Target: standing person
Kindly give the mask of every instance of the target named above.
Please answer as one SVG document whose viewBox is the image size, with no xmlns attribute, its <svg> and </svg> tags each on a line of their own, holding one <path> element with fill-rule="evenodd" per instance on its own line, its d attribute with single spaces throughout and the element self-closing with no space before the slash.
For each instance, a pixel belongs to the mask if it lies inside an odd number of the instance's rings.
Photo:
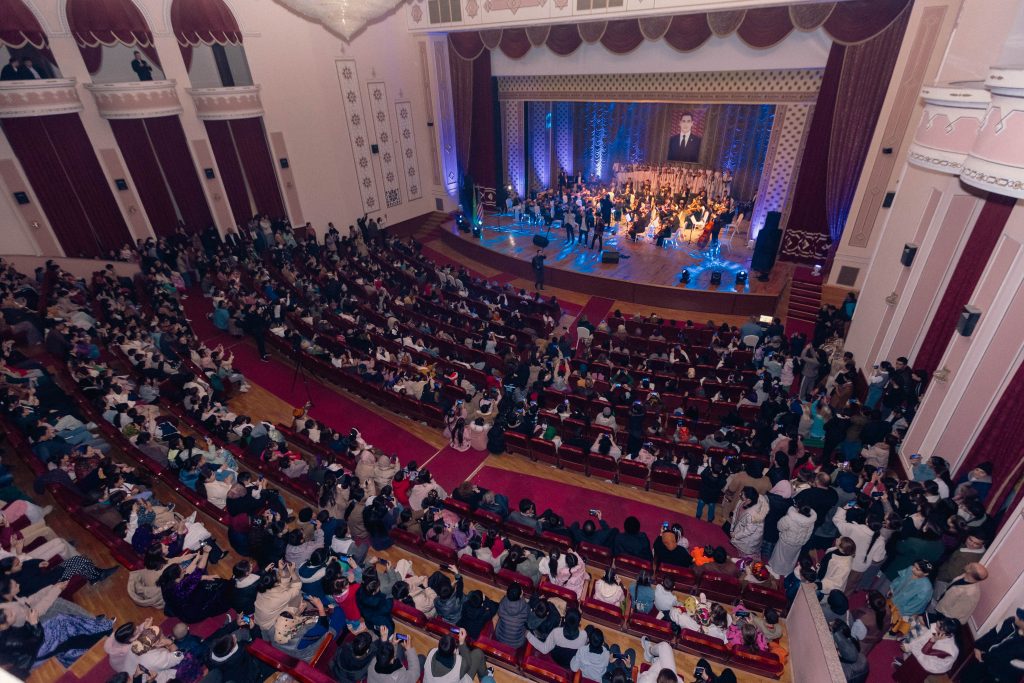
<svg viewBox="0 0 1024 683">
<path fill-rule="evenodd" d="M 261 360 L 265 361 L 269 359 L 265 344 L 265 334 L 267 323 L 264 311 L 259 306 L 253 306 L 245 315 L 242 322 L 242 329 L 254 338 Z"/>
<path fill-rule="evenodd" d="M 138 77 L 140 81 L 153 81 L 152 68 L 146 60 L 142 56 L 140 51 L 134 51 L 134 58 L 131 63 L 131 67 Z"/>
<path fill-rule="evenodd" d="M 603 243 L 604 231 L 609 222 L 604 220 L 603 216 L 599 216 L 596 220 L 589 248 L 593 250 L 596 242 L 599 255 L 603 250 Z"/>
<path fill-rule="evenodd" d="M 803 366 L 801 372 L 802 378 L 798 395 L 801 400 L 807 400 L 811 391 L 815 386 L 820 365 L 817 355 L 812 344 L 808 343 L 804 348 L 800 356 L 800 360 Z"/>
<path fill-rule="evenodd" d="M 6 81 L 13 80 L 19 80 L 19 72 L 21 64 L 21 60 L 17 57 L 11 56 L 8 64 L 4 66 L 0 72 L 0 80 Z"/>
<path fill-rule="evenodd" d="M 542 249 L 538 249 L 537 252 L 531 261 L 531 265 L 535 274 L 535 289 L 542 290 L 544 289 L 544 261 L 546 257 Z"/>
<path fill-rule="evenodd" d="M 1014 614 L 976 640 L 973 660 L 962 671 L 959 680 L 987 683 L 993 682 L 1004 683 L 1019 681 L 1024 667 L 1019 666 L 1024 657 L 1024 608 L 1017 608 Z"/>
</svg>

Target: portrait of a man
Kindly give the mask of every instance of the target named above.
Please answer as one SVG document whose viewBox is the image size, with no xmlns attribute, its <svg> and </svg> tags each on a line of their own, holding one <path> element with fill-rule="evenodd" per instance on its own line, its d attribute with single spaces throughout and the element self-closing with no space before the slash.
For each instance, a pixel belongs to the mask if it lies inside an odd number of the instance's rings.
<svg viewBox="0 0 1024 683">
<path fill-rule="evenodd" d="M 693 134 L 693 116 L 690 112 L 686 112 L 681 115 L 679 125 L 679 131 L 669 139 L 669 148 L 667 157 L 669 161 L 676 161 L 694 163 L 699 160 L 701 142 L 701 138 Z"/>
</svg>

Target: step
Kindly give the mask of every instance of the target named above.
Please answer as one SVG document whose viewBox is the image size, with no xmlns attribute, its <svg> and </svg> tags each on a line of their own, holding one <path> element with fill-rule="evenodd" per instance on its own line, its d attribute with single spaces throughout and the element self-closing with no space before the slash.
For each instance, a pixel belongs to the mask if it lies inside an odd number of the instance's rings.
<svg viewBox="0 0 1024 683">
<path fill-rule="evenodd" d="M 817 317 L 819 309 L 818 307 L 811 307 L 797 304 L 797 305 L 791 304 L 788 309 L 790 313 L 798 312 L 815 317 Z"/>
<path fill-rule="evenodd" d="M 822 290 L 820 286 L 802 286 L 801 283 L 793 283 L 791 290 L 795 292 L 797 291 L 810 293 L 816 295 L 820 295 Z"/>
<path fill-rule="evenodd" d="M 820 306 L 821 302 L 819 298 L 807 296 L 797 292 L 792 292 L 790 298 L 791 303 L 795 302 L 810 305 Z"/>
</svg>

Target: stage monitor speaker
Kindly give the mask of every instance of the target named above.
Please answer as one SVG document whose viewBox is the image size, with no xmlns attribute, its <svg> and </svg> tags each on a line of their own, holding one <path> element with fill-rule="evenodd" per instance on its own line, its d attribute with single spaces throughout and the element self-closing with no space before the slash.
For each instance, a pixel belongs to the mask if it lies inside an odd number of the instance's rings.
<svg viewBox="0 0 1024 683">
<path fill-rule="evenodd" d="M 540 248 L 546 248 L 549 244 L 549 238 L 543 235 L 537 235 L 533 236 L 532 240 L 534 245 Z"/>
<path fill-rule="evenodd" d="M 912 264 L 919 248 L 919 245 L 912 243 L 905 243 L 900 260 L 901 264 L 906 267 L 910 267 Z"/>
<path fill-rule="evenodd" d="M 770 271 L 774 265 L 781 240 L 782 232 L 778 226 L 782 214 L 773 211 L 768 213 L 763 227 L 757 236 L 751 263 L 751 270 L 766 273 Z"/>
<path fill-rule="evenodd" d="M 969 305 L 965 305 L 959 317 L 957 324 L 957 330 L 960 335 L 967 337 L 971 336 L 980 318 L 982 312 L 979 308 Z"/>
<path fill-rule="evenodd" d="M 602 263 L 618 263 L 620 259 L 620 255 L 618 251 L 605 250 L 602 251 L 601 260 Z"/>
<path fill-rule="evenodd" d="M 711 272 L 710 285 L 720 285 L 722 278 L 722 272 L 717 270 Z"/>
</svg>

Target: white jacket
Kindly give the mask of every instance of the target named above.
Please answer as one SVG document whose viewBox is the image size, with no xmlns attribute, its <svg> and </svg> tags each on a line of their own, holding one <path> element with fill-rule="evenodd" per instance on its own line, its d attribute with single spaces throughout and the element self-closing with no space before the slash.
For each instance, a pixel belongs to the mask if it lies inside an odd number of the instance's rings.
<svg viewBox="0 0 1024 683">
<path fill-rule="evenodd" d="M 779 541 L 791 546 L 803 546 L 810 538 L 813 532 L 816 519 L 816 514 L 812 509 L 809 518 L 802 515 L 797 508 L 791 507 L 778 523 Z"/>
<path fill-rule="evenodd" d="M 873 531 L 865 524 L 854 524 L 846 521 L 846 508 L 838 508 L 833 517 L 833 522 L 842 536 L 846 536 L 855 542 L 856 550 L 853 556 L 852 570 L 861 573 L 865 572 L 870 566 L 882 562 L 886 556 L 886 538 L 880 532 L 872 544 Z"/>
<path fill-rule="evenodd" d="M 748 554 L 758 553 L 762 542 L 764 530 L 764 521 L 767 515 L 769 507 L 765 496 L 759 496 L 757 502 L 749 508 L 744 509 L 740 504 L 733 510 L 731 536 L 732 544 L 743 553 Z"/>
</svg>

